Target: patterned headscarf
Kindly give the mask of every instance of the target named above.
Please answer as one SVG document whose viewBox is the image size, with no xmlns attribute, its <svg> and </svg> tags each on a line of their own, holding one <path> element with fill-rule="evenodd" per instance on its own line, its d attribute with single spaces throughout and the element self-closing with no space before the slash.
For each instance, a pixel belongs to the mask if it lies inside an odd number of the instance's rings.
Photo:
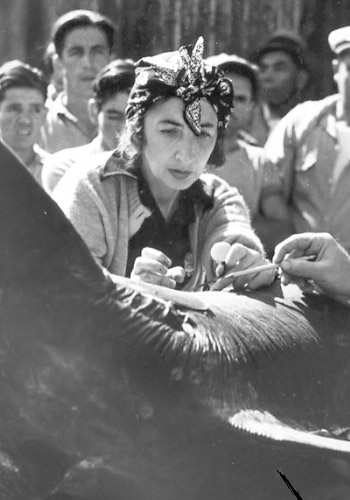
<svg viewBox="0 0 350 500">
<path fill-rule="evenodd" d="M 127 122 L 143 114 L 159 99 L 171 97 L 180 97 L 184 102 L 184 120 L 195 135 L 199 136 L 201 132 L 201 110 L 200 99 L 205 98 L 211 103 L 218 117 L 218 128 L 226 128 L 233 108 L 233 90 L 231 81 L 218 71 L 216 67 L 204 63 L 203 58 L 204 40 L 200 37 L 194 47 L 190 46 L 182 46 L 178 51 L 165 53 L 156 56 L 142 58 L 137 62 L 136 77 L 135 83 L 131 91 L 126 111 Z"/>
</svg>

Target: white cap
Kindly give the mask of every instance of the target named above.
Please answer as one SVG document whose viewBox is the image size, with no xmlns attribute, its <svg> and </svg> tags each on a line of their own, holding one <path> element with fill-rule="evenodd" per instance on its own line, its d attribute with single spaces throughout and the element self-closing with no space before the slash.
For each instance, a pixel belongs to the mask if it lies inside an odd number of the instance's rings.
<svg viewBox="0 0 350 500">
<path fill-rule="evenodd" d="M 346 26 L 335 30 L 330 33 L 328 37 L 329 46 L 333 52 L 337 55 L 339 55 L 346 50 L 350 50 L 350 26 Z"/>
</svg>

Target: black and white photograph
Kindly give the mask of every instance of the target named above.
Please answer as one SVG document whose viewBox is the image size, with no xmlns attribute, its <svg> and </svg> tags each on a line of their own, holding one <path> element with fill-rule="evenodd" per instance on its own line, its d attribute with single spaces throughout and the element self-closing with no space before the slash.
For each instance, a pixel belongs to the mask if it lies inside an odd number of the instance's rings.
<svg viewBox="0 0 350 500">
<path fill-rule="evenodd" d="M 0 0 L 0 500 L 350 500 L 350 0 Z"/>
</svg>

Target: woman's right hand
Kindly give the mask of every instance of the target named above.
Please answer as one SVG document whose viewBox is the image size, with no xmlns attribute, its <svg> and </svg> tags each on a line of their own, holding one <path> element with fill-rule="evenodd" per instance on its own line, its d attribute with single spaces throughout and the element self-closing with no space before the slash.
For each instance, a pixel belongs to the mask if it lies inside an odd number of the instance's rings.
<svg viewBox="0 0 350 500">
<path fill-rule="evenodd" d="M 162 252 L 153 248 L 147 247 L 142 249 L 141 256 L 135 259 L 134 266 L 130 276 L 130 278 L 136 280 L 171 288 L 175 288 L 177 283 L 181 283 L 184 279 L 185 275 L 185 271 L 181 266 L 170 268 L 172 261 Z"/>
</svg>

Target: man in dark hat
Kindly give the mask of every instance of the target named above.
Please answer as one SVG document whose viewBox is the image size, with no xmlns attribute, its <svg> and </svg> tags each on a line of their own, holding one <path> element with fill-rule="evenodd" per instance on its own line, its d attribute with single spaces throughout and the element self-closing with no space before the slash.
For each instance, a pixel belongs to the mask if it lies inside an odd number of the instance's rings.
<svg viewBox="0 0 350 500">
<path fill-rule="evenodd" d="M 261 161 L 261 149 L 257 145 L 257 141 L 250 133 L 252 114 L 254 107 L 257 103 L 259 91 L 258 76 L 258 67 L 247 60 L 235 54 L 223 53 L 206 58 L 206 62 L 215 66 L 231 80 L 234 88 L 234 110 L 228 125 L 224 142 L 225 146 L 225 164 L 214 172 L 228 182 L 231 186 L 235 186 L 243 196 L 250 210 L 252 216 L 256 215 L 262 181 L 263 171 L 260 167 Z"/>
<path fill-rule="evenodd" d="M 328 232 L 350 252 L 349 220 L 350 216 L 350 41 L 350 25 L 331 32 L 329 36 L 329 45 L 335 55 L 333 62 L 334 79 L 338 88 L 338 93 L 317 101 L 310 101 L 300 104 L 288 113 L 275 128 L 264 148 L 265 179 L 261 199 L 261 209 L 268 221 L 264 230 L 279 217 L 286 224 L 292 224 L 292 232 Z M 273 233 L 266 231 L 262 239 L 269 240 L 270 247 L 283 238 L 281 227 Z M 259 232 L 262 236 L 262 226 Z"/>
<path fill-rule="evenodd" d="M 259 66 L 259 77 L 261 88 L 261 104 L 255 108 L 252 126 L 252 134 L 257 137 L 260 144 L 264 144 L 269 134 L 282 117 L 296 105 L 302 101 L 302 93 L 308 81 L 308 69 L 306 59 L 306 45 L 302 38 L 294 32 L 284 31 L 278 31 L 253 53 L 252 60 Z"/>
</svg>

